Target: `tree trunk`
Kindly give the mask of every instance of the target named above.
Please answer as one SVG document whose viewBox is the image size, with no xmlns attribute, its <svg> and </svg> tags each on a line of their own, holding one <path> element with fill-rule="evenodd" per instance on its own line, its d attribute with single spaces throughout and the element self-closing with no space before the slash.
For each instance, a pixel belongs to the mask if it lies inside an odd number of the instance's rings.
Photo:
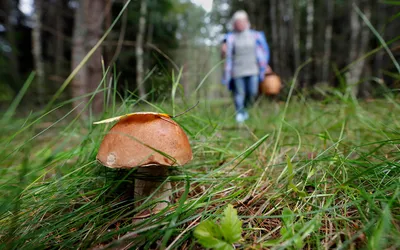
<svg viewBox="0 0 400 250">
<path fill-rule="evenodd" d="M 250 22 L 252 27 L 257 30 L 261 29 L 257 26 L 257 19 L 261 18 L 257 15 L 256 10 L 257 4 L 257 0 L 253 0 L 250 2 L 251 1 L 247 1 L 244 3 L 247 10 L 248 11 L 249 19 Z"/>
<path fill-rule="evenodd" d="M 36 73 L 37 93 L 37 98 L 39 105 L 43 105 L 45 101 L 45 76 L 43 59 L 42 54 L 42 38 L 41 34 L 42 28 L 42 12 L 43 4 L 42 0 L 35 0 L 34 2 L 35 10 L 33 16 L 34 26 L 32 32 L 32 53 L 34 60 L 34 64 Z"/>
<path fill-rule="evenodd" d="M 387 13 L 385 6 L 384 8 L 384 3 L 379 3 L 378 1 L 375 11 L 375 15 L 377 19 L 377 31 L 381 34 L 384 39 L 385 37 L 384 38 L 385 29 L 384 31 L 385 25 L 386 12 Z M 374 63 L 374 75 L 381 79 L 383 78 L 382 70 L 383 66 L 383 60 L 385 53 L 382 49 L 375 54 Z"/>
<path fill-rule="evenodd" d="M 63 9 L 62 8 L 64 5 L 62 0 L 58 0 L 53 4 L 57 4 L 56 11 L 56 21 L 55 19 L 56 25 L 56 39 L 55 60 L 55 73 L 57 77 L 62 77 L 63 73 L 64 57 L 64 21 L 62 13 L 63 13 Z"/>
<path fill-rule="evenodd" d="M 279 41 L 277 23 L 277 0 L 271 0 L 270 3 L 271 4 L 270 9 L 271 26 L 272 36 L 272 47 L 271 45 L 272 51 L 271 55 L 272 59 L 272 63 L 274 68 L 274 71 L 279 72 L 281 72 L 279 66 L 279 61 L 280 57 L 278 47 L 279 49 Z"/>
<path fill-rule="evenodd" d="M 87 29 L 86 38 L 86 53 L 90 51 L 94 47 L 101 37 L 103 33 L 103 26 L 105 15 L 106 0 L 98 0 L 94 1 L 90 0 L 85 0 L 85 12 Z M 87 63 L 87 71 L 88 93 L 94 93 L 101 83 L 103 77 L 102 70 L 102 47 L 99 47 L 93 54 L 90 58 Z M 103 108 L 104 100 L 104 92 L 96 93 L 93 100 L 92 107 L 94 113 L 98 113 L 102 112 Z"/>
<path fill-rule="evenodd" d="M 6 37 L 6 38 L 12 49 L 10 55 L 11 72 L 10 73 L 13 79 L 14 84 L 10 84 L 13 88 L 15 92 L 18 92 L 20 87 L 21 87 L 22 83 L 20 76 L 19 67 L 19 62 L 17 54 L 17 46 L 15 34 L 16 34 L 13 24 L 11 22 L 13 14 L 13 9 L 14 11 L 17 7 L 15 1 L 11 0 L 5 0 L 5 11 L 6 15 L 5 19 Z"/>
<path fill-rule="evenodd" d="M 293 41 L 294 59 L 294 63 L 295 71 L 300 65 L 301 57 L 300 52 L 301 54 L 300 47 L 300 10 L 299 1 L 297 0 L 292 0 L 292 1 L 289 5 L 291 6 L 293 15 L 293 36 L 292 34 Z"/>
<path fill-rule="evenodd" d="M 360 32 L 360 22 L 357 14 L 354 8 L 352 6 L 358 2 L 355 0 L 351 0 L 349 5 L 350 13 L 350 24 L 351 34 L 349 48 L 349 59 L 348 64 L 352 63 L 356 59 L 357 55 L 359 34 Z M 354 69 L 355 65 L 353 65 L 351 69 L 348 71 L 346 75 L 347 89 L 348 94 L 352 94 L 354 96 L 357 94 L 358 90 L 357 82 Z"/>
<path fill-rule="evenodd" d="M 351 0 L 351 7 L 350 21 L 351 31 L 350 46 L 349 57 L 349 64 L 352 63 L 359 57 L 365 53 L 368 46 L 369 34 L 368 28 L 365 23 L 361 24 L 361 20 L 356 11 L 355 8 L 358 2 L 357 0 Z M 365 61 L 361 60 L 351 66 L 351 67 L 347 73 L 346 78 L 347 81 L 349 94 L 350 94 L 354 97 L 358 96 L 359 88 L 359 84 L 360 78 L 364 67 Z M 364 13 L 367 18 L 370 18 L 371 14 L 367 1 L 365 1 L 363 5 L 364 5 Z"/>
<path fill-rule="evenodd" d="M 180 49 L 176 50 L 176 54 L 178 59 L 179 57 L 181 61 L 177 62 L 182 65 L 182 71 L 183 69 L 181 82 L 182 83 L 184 90 L 184 96 L 188 98 L 190 95 L 190 87 L 189 87 L 191 80 L 190 74 L 191 72 L 190 68 L 191 70 L 190 62 L 192 58 L 190 55 L 191 51 L 189 40 L 189 38 L 187 32 L 182 33 L 182 39 L 181 39 L 183 46 L 180 46 Z M 196 82 L 194 83 L 198 84 L 200 83 Z"/>
<path fill-rule="evenodd" d="M 356 60 L 358 52 L 358 41 L 360 33 L 361 27 L 360 21 L 356 11 L 355 10 L 353 5 L 357 4 L 357 0 L 352 0 L 348 3 L 350 3 L 349 10 L 350 8 L 350 23 L 351 33 L 349 51 L 349 64 Z"/>
<path fill-rule="evenodd" d="M 149 18 L 148 22 L 147 33 L 146 44 L 151 44 L 153 43 L 154 25 L 152 22 L 151 17 L 151 13 L 149 13 Z M 147 55 L 149 56 L 145 56 L 144 59 L 144 70 L 148 70 L 150 66 L 150 59 L 151 59 L 149 55 L 152 54 L 148 52 Z M 149 48 L 148 45 L 147 48 Z"/>
<path fill-rule="evenodd" d="M 250 18 L 253 14 L 255 18 L 254 23 L 255 30 L 256 29 L 265 31 L 265 24 L 269 22 L 266 22 L 265 17 L 268 15 L 260 15 L 260 13 L 262 13 L 265 11 L 267 11 L 266 4 L 263 4 L 263 0 L 255 0 L 253 1 L 248 1 L 246 2 L 250 2 L 249 6 L 251 9 Z"/>
<path fill-rule="evenodd" d="M 370 35 L 370 31 L 367 25 L 364 21 L 362 21 L 361 40 L 359 49 L 359 53 L 358 57 L 360 57 L 366 53 L 367 53 L 368 49 Z M 361 79 L 365 66 L 365 59 L 362 60 L 355 64 L 355 70 L 357 70 L 355 76 L 357 77 L 357 81 L 358 83 Z M 362 90 L 360 94 L 365 97 L 369 97 L 371 93 L 369 92 L 371 89 L 370 82 L 368 81 L 364 81 L 357 85 L 361 86 Z M 364 4 L 361 6 L 364 6 L 363 11 L 366 18 L 370 20 L 371 18 L 371 10 L 368 1 L 364 1 Z M 361 88 L 357 88 L 357 92 L 354 94 L 358 94 L 358 90 Z"/>
<path fill-rule="evenodd" d="M 286 8 L 284 0 L 279 0 L 279 4 L 278 6 L 279 10 L 279 14 L 278 16 L 280 17 L 278 22 L 279 26 L 279 47 L 280 53 L 279 51 L 280 57 L 279 66 L 281 74 L 281 76 L 286 77 L 288 76 L 287 71 L 288 66 L 287 63 L 287 54 L 286 52 L 289 45 L 287 39 L 287 35 L 288 33 L 286 25 L 286 20 L 287 16 L 285 12 Z"/>
<path fill-rule="evenodd" d="M 112 36 L 108 36 L 105 41 L 108 45 L 103 46 L 103 58 L 106 69 L 110 69 L 107 74 L 105 81 L 105 85 L 110 88 L 112 83 L 113 79 L 113 73 L 114 75 L 113 68 L 115 63 L 121 50 L 123 41 L 125 34 L 126 21 L 127 17 L 127 13 L 128 9 L 123 12 L 121 28 L 120 32 L 117 46 L 115 52 L 112 44 L 112 40 L 113 40 Z M 112 12 L 113 0 L 106 0 L 105 10 L 104 17 L 105 15 L 104 27 L 106 31 L 112 24 L 113 14 Z M 107 95 L 107 100 L 103 100 L 108 104 L 111 96 Z M 110 94 L 111 88 L 106 91 L 109 95 Z M 123 4 L 125 4 L 127 0 L 125 0 Z"/>
<path fill-rule="evenodd" d="M 78 66 L 86 55 L 85 45 L 86 29 L 85 21 L 84 14 L 85 16 L 84 5 L 84 0 L 78 0 L 79 5 L 75 11 L 73 36 L 72 57 L 72 70 L 78 67 Z M 80 70 L 79 70 L 71 83 L 72 98 L 78 98 L 84 96 L 87 92 L 87 66 L 85 63 Z M 76 109 L 78 114 L 87 102 L 89 98 L 85 98 L 81 99 L 82 98 L 74 100 L 73 105 L 75 107 L 81 105 L 79 109 Z M 79 103 L 84 102 L 81 104 Z"/>
<path fill-rule="evenodd" d="M 106 0 L 105 17 L 105 21 L 104 25 L 105 29 L 107 29 L 111 26 L 112 22 L 112 0 Z M 104 46 L 104 58 L 106 63 L 110 68 L 114 64 L 113 59 L 114 55 L 115 55 L 113 51 L 113 45 L 111 44 Z M 110 37 L 109 36 L 106 40 L 106 42 L 111 42 L 113 39 Z M 109 77 L 111 77 L 111 72 L 109 72 Z M 126 10 L 124 14 L 125 16 L 126 14 Z"/>
<path fill-rule="evenodd" d="M 145 87 L 143 81 L 144 72 L 143 47 L 143 43 L 145 32 L 146 25 L 147 5 L 147 1 L 145 0 L 141 0 L 139 23 L 139 25 L 138 30 L 136 38 L 136 82 L 139 92 L 139 98 L 144 99 L 146 94 Z"/>
<path fill-rule="evenodd" d="M 307 19 L 306 17 L 307 22 L 306 31 L 307 31 L 306 40 L 306 60 L 310 59 L 312 57 L 313 43 L 313 35 L 314 29 L 313 31 L 314 17 L 314 0 L 307 0 L 307 8 L 306 6 L 307 14 Z M 312 65 L 308 65 L 305 69 L 305 73 L 304 78 L 305 83 L 304 86 L 305 88 L 310 84 L 311 76 Z"/>
<path fill-rule="evenodd" d="M 326 14 L 327 14 L 325 31 L 324 44 L 324 54 L 322 64 L 322 72 L 321 77 L 322 81 L 327 82 L 329 82 L 329 70 L 331 55 L 332 32 L 332 25 L 334 9 L 334 1 L 326 1 Z"/>
</svg>

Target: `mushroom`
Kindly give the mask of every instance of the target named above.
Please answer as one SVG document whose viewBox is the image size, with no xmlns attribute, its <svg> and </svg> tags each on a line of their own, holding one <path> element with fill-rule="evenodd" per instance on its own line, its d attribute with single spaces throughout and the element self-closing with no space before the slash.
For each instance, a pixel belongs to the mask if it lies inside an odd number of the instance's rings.
<svg viewBox="0 0 400 250">
<path fill-rule="evenodd" d="M 168 175 L 168 166 L 181 166 L 192 160 L 192 153 L 188 138 L 183 130 L 170 116 L 166 114 L 147 112 L 139 112 L 109 119 L 94 123 L 98 124 L 118 121 L 105 136 L 100 146 L 97 156 L 97 160 L 103 165 L 110 168 L 117 168 L 128 169 L 137 168 L 137 174 L 141 176 L 135 179 L 134 190 L 135 200 L 144 199 L 152 195 L 149 201 L 157 201 L 156 205 L 151 210 L 152 213 L 156 213 L 167 207 L 171 200 L 170 198 L 172 194 L 170 182 L 164 182 Z"/>
</svg>

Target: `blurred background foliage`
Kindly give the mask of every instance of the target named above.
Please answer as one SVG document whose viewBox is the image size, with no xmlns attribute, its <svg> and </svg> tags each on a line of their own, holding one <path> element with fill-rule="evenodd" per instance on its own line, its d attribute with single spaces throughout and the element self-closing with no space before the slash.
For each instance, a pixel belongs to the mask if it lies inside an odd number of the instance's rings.
<svg viewBox="0 0 400 250">
<path fill-rule="evenodd" d="M 190 97 L 210 70 L 220 62 L 220 46 L 223 33 L 229 31 L 229 19 L 233 12 L 239 9 L 245 9 L 249 14 L 253 28 L 264 31 L 271 48 L 271 66 L 287 84 L 302 63 L 312 58 L 300 75 L 299 92 L 318 98 L 328 95 L 332 88 L 350 89 L 357 97 L 370 98 L 380 96 L 389 89 L 396 90 L 400 88 L 398 63 L 400 55 L 399 29 L 399 4 L 394 1 L 362 0 L 336 1 L 295 0 L 269 1 L 213 0 L 211 9 L 203 9 L 202 1 L 178 0 L 145 0 L 137 1 L 115 0 L 1 0 L 0 6 L 0 102 L 3 107 L 8 105 L 32 71 L 36 72 L 35 80 L 23 102 L 38 105 L 46 103 L 60 87 L 72 71 L 111 25 L 120 13 L 124 5 L 128 3 L 128 7 L 90 61 L 86 62 L 61 97 L 65 100 L 93 92 L 100 83 L 105 68 L 110 67 L 118 73 L 117 90 L 124 96 L 134 94 L 142 98 L 168 98 L 171 85 L 171 72 L 182 69 L 181 85 L 186 97 Z M 220 83 L 221 67 L 217 67 L 206 79 L 196 96 L 204 98 L 224 98 L 230 95 Z M 382 49 L 382 41 L 373 33 L 373 29 L 387 42 L 388 50 Z M 102 106 L 101 97 L 94 105 Z M 112 80 L 110 75 L 105 81 L 106 85 Z M 141 90 L 139 82 L 144 82 Z"/>
</svg>

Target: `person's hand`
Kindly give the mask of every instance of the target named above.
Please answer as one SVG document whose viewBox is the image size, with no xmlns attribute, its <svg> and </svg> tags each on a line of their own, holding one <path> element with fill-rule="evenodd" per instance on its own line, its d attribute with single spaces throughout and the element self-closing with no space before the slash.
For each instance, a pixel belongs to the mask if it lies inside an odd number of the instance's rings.
<svg viewBox="0 0 400 250">
<path fill-rule="evenodd" d="M 223 43 L 221 49 L 221 57 L 224 58 L 225 58 L 227 49 L 227 47 L 226 43 Z"/>
<path fill-rule="evenodd" d="M 268 65 L 266 71 L 267 75 L 268 74 L 274 73 L 273 72 L 272 68 Z"/>
</svg>

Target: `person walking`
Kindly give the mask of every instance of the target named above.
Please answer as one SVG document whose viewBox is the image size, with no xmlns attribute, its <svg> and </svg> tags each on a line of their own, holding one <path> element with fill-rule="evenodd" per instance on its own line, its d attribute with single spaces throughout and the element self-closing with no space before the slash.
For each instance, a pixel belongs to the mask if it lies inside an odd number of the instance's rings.
<svg viewBox="0 0 400 250">
<path fill-rule="evenodd" d="M 270 54 L 268 45 L 264 33 L 262 32 L 250 29 L 250 24 L 248 16 L 245 11 L 241 10 L 234 13 L 232 19 L 233 31 L 228 33 L 224 37 L 224 42 L 222 51 L 226 59 L 225 61 L 224 72 L 222 82 L 225 85 L 233 92 L 233 97 L 236 110 L 236 122 L 241 123 L 250 118 L 247 109 L 251 107 L 257 97 L 259 90 L 259 84 L 264 78 L 268 65 Z"/>
</svg>

